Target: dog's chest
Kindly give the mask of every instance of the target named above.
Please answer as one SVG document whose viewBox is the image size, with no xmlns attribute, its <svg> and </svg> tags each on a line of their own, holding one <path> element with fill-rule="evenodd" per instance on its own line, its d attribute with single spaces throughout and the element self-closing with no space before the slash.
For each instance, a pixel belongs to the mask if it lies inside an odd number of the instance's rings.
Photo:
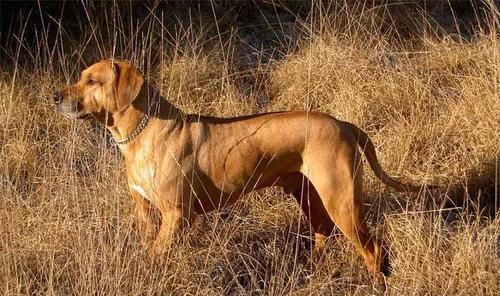
<svg viewBox="0 0 500 296">
<path fill-rule="evenodd" d="M 158 192 L 157 184 L 155 184 L 156 176 L 156 167 L 155 162 L 149 150 L 150 149 L 142 149 L 141 151 L 137 151 L 135 156 L 133 160 L 127 161 L 126 165 L 127 169 L 128 181 L 130 189 L 138 193 L 144 198 L 152 202 L 153 202 L 156 190 Z"/>
<path fill-rule="evenodd" d="M 144 198 L 151 202 L 152 202 L 152 198 L 151 194 L 148 194 L 144 188 L 137 184 L 131 184 L 130 186 L 131 190 L 132 190 L 138 193 Z"/>
<path fill-rule="evenodd" d="M 155 182 L 155 176 L 154 167 L 145 167 L 138 170 L 135 170 L 129 174 L 128 182 L 129 182 L 130 189 L 135 191 L 141 195 L 144 198 L 152 202 L 153 202 L 155 194 L 157 190 Z"/>
</svg>

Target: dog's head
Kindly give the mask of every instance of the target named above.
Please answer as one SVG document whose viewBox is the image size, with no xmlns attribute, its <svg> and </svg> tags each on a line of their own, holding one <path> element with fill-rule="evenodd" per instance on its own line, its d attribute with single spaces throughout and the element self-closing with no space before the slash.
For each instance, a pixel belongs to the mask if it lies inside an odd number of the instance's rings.
<svg viewBox="0 0 500 296">
<path fill-rule="evenodd" d="M 62 90 L 55 93 L 53 98 L 58 112 L 71 119 L 84 119 L 93 116 L 100 121 L 106 124 L 110 124 L 108 120 L 112 120 L 113 115 L 126 109 L 135 99 L 138 95 L 144 83 L 144 78 L 140 72 L 132 65 L 129 62 L 105 60 L 94 64 L 82 71 L 80 78 L 78 82 Z"/>
</svg>

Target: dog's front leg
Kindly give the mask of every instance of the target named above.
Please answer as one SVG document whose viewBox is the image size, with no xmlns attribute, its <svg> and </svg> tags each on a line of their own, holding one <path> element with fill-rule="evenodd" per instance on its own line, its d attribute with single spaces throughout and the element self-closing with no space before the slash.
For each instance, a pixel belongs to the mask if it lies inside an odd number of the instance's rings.
<svg viewBox="0 0 500 296">
<path fill-rule="evenodd" d="M 194 220 L 196 215 L 193 210 L 194 198 L 191 184 L 185 182 L 184 178 L 180 176 L 180 179 L 173 179 L 172 183 L 161 184 L 164 186 L 159 186 L 158 192 L 162 193 L 153 198 L 154 203 L 161 215 L 161 225 L 154 243 L 151 250 L 153 254 L 160 255 L 164 254 L 169 248 L 177 235 Z"/>
<path fill-rule="evenodd" d="M 170 247 L 175 236 L 183 227 L 183 215 L 182 206 L 177 206 L 173 207 L 169 207 L 168 209 L 160 209 L 161 213 L 161 218 L 162 222 L 152 249 L 153 253 L 157 255 L 161 255 Z"/>
<path fill-rule="evenodd" d="M 140 194 L 134 190 L 132 190 L 131 193 L 132 198 L 135 202 L 136 208 L 136 215 L 139 231 L 142 239 L 144 243 L 149 243 L 155 239 L 156 234 L 158 230 L 158 220 L 153 210 L 152 204 L 147 200 Z"/>
</svg>

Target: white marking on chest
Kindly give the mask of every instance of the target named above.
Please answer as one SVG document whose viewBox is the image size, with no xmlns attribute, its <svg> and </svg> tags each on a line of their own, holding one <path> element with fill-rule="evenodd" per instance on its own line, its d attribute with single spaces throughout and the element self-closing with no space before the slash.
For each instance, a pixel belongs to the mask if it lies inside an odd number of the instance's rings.
<svg viewBox="0 0 500 296">
<path fill-rule="evenodd" d="M 150 201 L 151 203 L 151 199 L 148 196 L 145 190 L 140 186 L 136 184 L 132 184 L 134 185 L 131 185 L 131 189 L 132 189 L 136 191 L 141 195 L 142 195 L 142 197 Z"/>
</svg>

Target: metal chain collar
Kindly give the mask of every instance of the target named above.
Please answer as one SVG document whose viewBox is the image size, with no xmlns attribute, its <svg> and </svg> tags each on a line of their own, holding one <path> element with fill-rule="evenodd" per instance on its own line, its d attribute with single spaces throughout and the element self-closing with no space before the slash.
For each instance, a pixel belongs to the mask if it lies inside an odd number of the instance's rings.
<svg viewBox="0 0 500 296">
<path fill-rule="evenodd" d="M 143 131 L 147 124 L 149 119 L 149 117 L 146 113 L 137 127 L 127 138 L 120 140 L 118 140 L 112 137 L 110 139 L 110 144 L 113 145 L 121 145 L 126 144 L 130 142 Z"/>
</svg>

